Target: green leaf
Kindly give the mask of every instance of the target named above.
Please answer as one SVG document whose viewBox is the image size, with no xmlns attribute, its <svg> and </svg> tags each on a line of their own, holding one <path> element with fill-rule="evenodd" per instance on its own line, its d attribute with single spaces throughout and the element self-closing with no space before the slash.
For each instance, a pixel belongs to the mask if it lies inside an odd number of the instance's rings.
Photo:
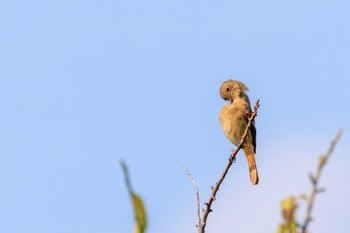
<svg viewBox="0 0 350 233">
<path fill-rule="evenodd" d="M 135 222 L 134 233 L 144 233 L 146 229 L 147 223 L 147 218 L 145 209 L 144 204 L 140 196 L 138 195 L 133 191 L 129 177 L 128 169 L 124 161 L 120 161 L 123 171 L 127 188 L 132 202 L 134 213 Z"/>
<path fill-rule="evenodd" d="M 279 233 L 297 233 L 297 225 L 294 223 L 290 224 L 282 224 L 278 226 L 280 227 L 278 227 L 276 232 Z"/>
</svg>

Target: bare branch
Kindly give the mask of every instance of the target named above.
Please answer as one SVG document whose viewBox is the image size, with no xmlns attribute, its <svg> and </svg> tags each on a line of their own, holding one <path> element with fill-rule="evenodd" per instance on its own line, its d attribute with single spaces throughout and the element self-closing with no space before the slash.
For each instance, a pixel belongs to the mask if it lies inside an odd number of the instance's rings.
<svg viewBox="0 0 350 233">
<path fill-rule="evenodd" d="M 199 190 L 194 178 L 189 171 L 186 166 L 183 166 L 187 174 L 192 182 L 194 186 L 196 191 L 197 207 L 198 222 L 197 227 L 199 230 L 201 227 L 201 218 L 200 209 L 201 209 L 200 205 Z"/>
<path fill-rule="evenodd" d="M 311 194 L 309 195 L 306 213 L 304 223 L 301 227 L 302 233 L 307 233 L 307 229 L 309 224 L 312 220 L 312 211 L 316 195 L 326 190 L 323 188 L 319 188 L 319 184 L 321 173 L 325 164 L 326 164 L 334 149 L 342 134 L 342 130 L 339 130 L 336 136 L 331 143 L 329 148 L 326 154 L 325 155 L 321 155 L 320 158 L 316 173 L 315 175 L 310 175 L 312 186 Z"/>
</svg>

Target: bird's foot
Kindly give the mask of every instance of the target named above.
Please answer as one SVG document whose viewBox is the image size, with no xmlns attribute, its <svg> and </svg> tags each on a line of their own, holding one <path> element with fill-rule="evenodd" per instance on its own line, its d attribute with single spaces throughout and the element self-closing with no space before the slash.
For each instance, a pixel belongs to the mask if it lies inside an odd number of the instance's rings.
<svg viewBox="0 0 350 233">
<path fill-rule="evenodd" d="M 252 113 L 249 107 L 247 105 L 245 109 L 245 114 L 248 119 L 251 117 Z"/>
</svg>

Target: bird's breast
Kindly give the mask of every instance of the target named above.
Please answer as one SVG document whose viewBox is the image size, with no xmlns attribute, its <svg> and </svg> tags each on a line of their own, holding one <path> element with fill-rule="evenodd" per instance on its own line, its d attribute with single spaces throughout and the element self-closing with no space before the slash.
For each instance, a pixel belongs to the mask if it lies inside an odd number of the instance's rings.
<svg viewBox="0 0 350 233">
<path fill-rule="evenodd" d="M 241 130 L 245 121 L 243 117 L 239 112 L 237 108 L 234 104 L 226 104 L 221 110 L 219 119 L 224 133 L 227 138 L 228 138 L 230 142 L 237 146 L 240 142 L 242 133 Z"/>
</svg>

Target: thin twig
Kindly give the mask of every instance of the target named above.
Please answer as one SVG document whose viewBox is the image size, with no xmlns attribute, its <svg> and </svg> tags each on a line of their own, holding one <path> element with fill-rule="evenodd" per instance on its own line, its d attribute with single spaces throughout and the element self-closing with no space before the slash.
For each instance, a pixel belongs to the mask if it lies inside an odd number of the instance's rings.
<svg viewBox="0 0 350 233">
<path fill-rule="evenodd" d="M 183 166 L 186 172 L 193 184 L 195 188 L 196 192 L 197 205 L 197 209 L 198 221 L 197 228 L 200 229 L 201 223 L 200 205 L 199 190 L 194 178 L 189 171 L 186 166 Z"/>
<path fill-rule="evenodd" d="M 209 199 L 207 203 L 205 203 L 206 207 L 203 213 L 203 217 L 202 221 L 199 225 L 198 232 L 201 233 L 205 233 L 205 229 L 209 213 L 212 212 L 211 206 L 213 202 L 216 198 L 216 194 L 219 190 L 220 186 L 233 162 L 235 157 L 239 151 L 242 148 L 247 136 L 249 130 L 252 124 L 252 123 L 257 115 L 257 111 L 260 105 L 259 106 L 259 101 L 258 99 L 254 107 L 254 111 L 251 115 L 248 122 L 247 126 L 241 140 L 239 144 L 229 157 L 229 161 L 226 166 L 222 174 L 213 189 Z"/>
<path fill-rule="evenodd" d="M 320 156 L 320 160 L 317 169 L 315 176 L 311 174 L 310 177 L 312 185 L 312 190 L 310 195 L 308 199 L 306 214 L 304 223 L 301 227 L 302 233 L 307 233 L 307 230 L 308 226 L 312 219 L 312 211 L 316 195 L 321 192 L 325 190 L 321 188 L 319 188 L 319 184 L 321 173 L 325 164 L 326 164 L 334 149 L 342 134 L 342 130 L 339 130 L 336 136 L 331 143 L 329 148 L 326 154 Z"/>
<path fill-rule="evenodd" d="M 125 182 L 127 187 L 128 192 L 130 193 L 134 192 L 132 190 L 132 188 L 130 180 L 128 171 L 128 167 L 127 166 L 123 160 L 120 160 L 120 164 L 123 170 Z"/>
</svg>

